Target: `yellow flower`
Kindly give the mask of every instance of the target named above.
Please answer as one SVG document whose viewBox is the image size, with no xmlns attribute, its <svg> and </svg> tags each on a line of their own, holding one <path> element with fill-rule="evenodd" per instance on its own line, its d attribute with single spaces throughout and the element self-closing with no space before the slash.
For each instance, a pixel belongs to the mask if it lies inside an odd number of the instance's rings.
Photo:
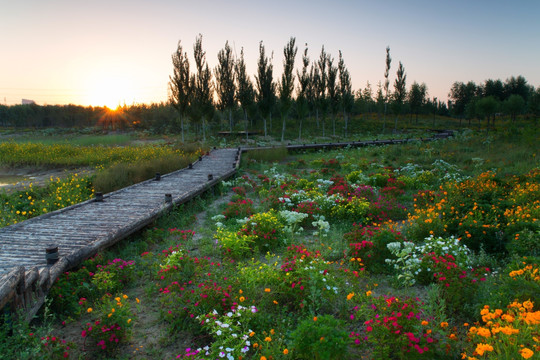
<svg viewBox="0 0 540 360">
<path fill-rule="evenodd" d="M 88 308 L 87 311 L 89 313 L 90 313 L 94 310 L 92 308 Z"/>
<path fill-rule="evenodd" d="M 371 296 L 372 295 L 372 291 L 367 291 L 366 294 L 366 296 Z"/>
<path fill-rule="evenodd" d="M 124 294 L 123 297 L 123 299 L 128 299 L 128 296 Z"/>
<path fill-rule="evenodd" d="M 131 321 L 131 318 L 127 320 L 128 325 L 130 322 L 131 324 L 132 319 Z"/>
<path fill-rule="evenodd" d="M 240 288 L 239 293 L 239 294 L 243 294 L 243 292 Z"/>
<path fill-rule="evenodd" d="M 121 300 L 121 298 L 120 297 L 116 297 L 115 300 L 115 301 L 120 302 Z"/>
</svg>

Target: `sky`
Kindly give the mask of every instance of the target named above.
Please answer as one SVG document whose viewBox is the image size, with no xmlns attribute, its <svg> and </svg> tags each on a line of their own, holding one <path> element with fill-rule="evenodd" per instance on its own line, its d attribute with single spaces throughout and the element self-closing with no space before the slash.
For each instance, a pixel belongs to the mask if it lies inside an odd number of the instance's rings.
<svg viewBox="0 0 540 360">
<path fill-rule="evenodd" d="M 523 75 L 531 86 L 540 87 L 540 0 L 503 1 L 499 0 L 392 0 L 378 1 L 356 0 L 276 0 L 268 1 L 250 0 L 230 1 L 208 0 L 193 1 L 177 0 L 91 0 L 0 0 L 0 104 L 20 104 L 23 98 L 33 100 L 39 104 L 72 104 L 115 107 L 120 104 L 167 102 L 169 77 L 172 73 L 171 54 L 175 52 L 179 40 L 193 61 L 193 45 L 198 34 L 202 34 L 208 63 L 212 69 L 217 65 L 217 54 L 228 40 L 237 55 L 244 49 L 248 72 L 254 81 L 260 41 L 264 44 L 267 53 L 273 53 L 274 79 L 278 80 L 283 68 L 283 49 L 290 37 L 295 37 L 298 50 L 296 61 L 297 68 L 301 67 L 301 55 L 307 42 L 311 61 L 318 59 L 322 45 L 338 61 L 338 50 L 342 51 L 345 63 L 351 74 L 353 90 L 364 89 L 368 80 L 375 92 L 379 81 L 384 81 L 386 46 L 390 47 L 392 62 L 390 73 L 391 89 L 400 60 L 406 71 L 408 89 L 414 81 L 427 84 L 429 97 L 445 101 L 451 86 L 455 81 L 481 83 L 488 79 L 506 79 L 512 76 Z"/>
</svg>

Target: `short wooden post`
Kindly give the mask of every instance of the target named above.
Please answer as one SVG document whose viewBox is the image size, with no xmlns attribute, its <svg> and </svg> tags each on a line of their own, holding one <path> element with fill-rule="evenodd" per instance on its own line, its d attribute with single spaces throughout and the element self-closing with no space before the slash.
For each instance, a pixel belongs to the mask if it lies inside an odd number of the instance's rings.
<svg viewBox="0 0 540 360">
<path fill-rule="evenodd" d="M 208 181 L 209 181 L 213 180 L 213 174 L 208 174 Z"/>
<path fill-rule="evenodd" d="M 189 162 L 188 169 L 193 169 L 193 165 L 194 164 L 190 163 Z"/>
<path fill-rule="evenodd" d="M 166 194 L 165 195 L 165 202 L 168 203 L 172 203 L 172 194 L 168 193 Z"/>
<path fill-rule="evenodd" d="M 104 198 L 103 195 L 104 194 L 100 192 L 96 192 L 95 195 L 95 201 L 98 202 L 103 202 Z"/>
<path fill-rule="evenodd" d="M 56 263 L 58 261 L 59 257 L 58 246 L 53 244 L 49 244 L 45 250 L 45 254 L 47 265 L 52 265 Z"/>
<path fill-rule="evenodd" d="M 161 175 L 158 171 L 155 175 L 155 181 L 160 181 L 161 179 Z"/>
<path fill-rule="evenodd" d="M 201 161 L 202 161 L 202 156 L 199 156 L 198 160 Z"/>
</svg>

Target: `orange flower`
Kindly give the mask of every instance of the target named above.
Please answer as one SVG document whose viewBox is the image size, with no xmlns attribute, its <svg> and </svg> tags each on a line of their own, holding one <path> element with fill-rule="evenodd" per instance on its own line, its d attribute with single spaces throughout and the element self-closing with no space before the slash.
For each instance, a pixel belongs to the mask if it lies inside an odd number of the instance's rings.
<svg viewBox="0 0 540 360">
<path fill-rule="evenodd" d="M 288 349 L 284 349 L 283 352 L 284 355 L 287 355 L 289 353 Z"/>
<path fill-rule="evenodd" d="M 366 294 L 366 296 L 371 296 L 372 295 L 372 291 L 367 291 Z"/>
<path fill-rule="evenodd" d="M 90 313 L 94 310 L 92 308 L 88 308 L 87 311 L 89 313 Z"/>
<path fill-rule="evenodd" d="M 269 288 L 265 288 L 264 292 L 265 290 L 265 292 L 269 292 L 272 290 Z"/>
<path fill-rule="evenodd" d="M 421 325 L 425 326 L 429 324 L 429 322 L 424 320 L 421 322 Z"/>
<path fill-rule="evenodd" d="M 351 300 L 354 295 L 355 295 L 353 291 L 351 294 L 350 292 L 347 296 L 347 300 Z"/>
<path fill-rule="evenodd" d="M 445 328 L 448 327 L 448 322 L 441 322 L 440 324 L 441 328 Z"/>
<path fill-rule="evenodd" d="M 242 295 L 239 299 L 240 302 L 244 302 L 245 300 L 245 299 Z"/>
<path fill-rule="evenodd" d="M 268 359 L 264 356 L 261 356 L 260 360 L 266 360 Z"/>
<path fill-rule="evenodd" d="M 527 359 L 531 358 L 534 354 L 535 353 L 531 350 L 527 348 L 522 348 L 524 349 L 519 350 L 519 352 L 523 358 Z"/>
<path fill-rule="evenodd" d="M 264 341 L 269 342 L 273 341 L 272 340 L 271 337 L 266 337 L 264 340 Z"/>
<path fill-rule="evenodd" d="M 313 319 L 313 321 L 317 321 L 317 317 L 315 316 Z"/>
</svg>

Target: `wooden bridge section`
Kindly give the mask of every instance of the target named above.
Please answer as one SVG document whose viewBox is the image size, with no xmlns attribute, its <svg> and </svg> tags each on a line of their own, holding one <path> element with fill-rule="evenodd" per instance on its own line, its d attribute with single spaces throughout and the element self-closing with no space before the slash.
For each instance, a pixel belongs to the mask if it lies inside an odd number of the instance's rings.
<svg viewBox="0 0 540 360">
<path fill-rule="evenodd" d="M 54 282 L 62 272 L 80 264 L 83 260 L 148 225 L 164 212 L 171 209 L 176 205 L 184 203 L 233 175 L 239 166 L 240 156 L 240 149 L 221 149 L 211 151 L 186 168 L 150 180 L 101 196 L 97 193 L 94 199 L 0 229 L 0 310 L 6 306 L 12 310 L 20 308 L 25 309 L 27 320 L 31 319 L 44 302 L 45 296 Z"/>
</svg>

